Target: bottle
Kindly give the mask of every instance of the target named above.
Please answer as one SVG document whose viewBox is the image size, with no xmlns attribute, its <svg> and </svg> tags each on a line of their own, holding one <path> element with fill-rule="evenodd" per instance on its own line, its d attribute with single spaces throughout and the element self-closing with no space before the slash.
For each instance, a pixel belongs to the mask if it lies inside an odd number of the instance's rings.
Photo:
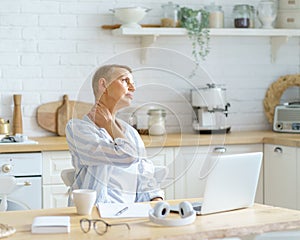
<svg viewBox="0 0 300 240">
<path fill-rule="evenodd" d="M 166 111 L 163 109 L 150 109 L 147 114 L 149 115 L 148 122 L 148 127 L 149 135 L 163 135 L 166 133 L 165 124 Z"/>
<path fill-rule="evenodd" d="M 250 10 L 251 12 L 250 6 L 246 4 L 237 4 L 239 5 L 235 5 L 233 10 L 234 20 L 234 27 L 237 28 L 249 28 L 250 26 L 250 19 L 251 15 Z"/>
<path fill-rule="evenodd" d="M 222 6 L 216 5 L 213 3 L 205 7 L 205 9 L 209 14 L 209 27 L 212 28 L 223 28 L 224 26 L 224 13 L 222 9 Z"/>
<path fill-rule="evenodd" d="M 164 27 L 177 27 L 178 25 L 178 19 L 179 5 L 175 4 L 171 3 L 173 2 L 169 2 L 166 4 L 164 4 L 161 6 L 163 10 L 163 17 L 161 20 L 161 26 Z"/>
</svg>

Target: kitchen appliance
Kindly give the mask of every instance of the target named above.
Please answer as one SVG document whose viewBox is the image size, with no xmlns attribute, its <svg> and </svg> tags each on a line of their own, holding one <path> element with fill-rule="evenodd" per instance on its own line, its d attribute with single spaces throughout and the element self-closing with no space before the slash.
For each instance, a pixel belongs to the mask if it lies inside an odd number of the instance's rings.
<svg viewBox="0 0 300 240">
<path fill-rule="evenodd" d="M 296 102 L 298 103 L 287 103 L 283 105 L 277 105 L 275 108 L 273 126 L 273 131 L 280 132 L 296 133 L 300 133 L 300 102 Z"/>
<path fill-rule="evenodd" d="M 10 134 L 10 125 L 9 120 L 6 121 L 2 118 L 0 118 L 0 136 L 3 136 L 1 135 L 5 136 Z"/>
<path fill-rule="evenodd" d="M 200 133 L 208 134 L 215 133 L 228 133 L 231 127 L 226 124 L 227 120 L 229 103 L 227 103 L 226 96 L 226 90 L 223 86 L 214 84 L 207 84 L 207 86 L 196 89 L 191 90 L 191 103 L 193 107 L 194 112 L 193 127 L 194 130 Z"/>
<path fill-rule="evenodd" d="M 9 211 L 17 210 L 38 209 L 42 209 L 42 154 L 39 152 L 35 153 L 22 153 L 4 154 L 0 154 L 0 176 L 14 176 L 16 184 L 13 190 L 7 197 L 8 206 L 7 209 Z M 0 200 L 2 201 L 3 197 L 0 192 Z"/>
</svg>

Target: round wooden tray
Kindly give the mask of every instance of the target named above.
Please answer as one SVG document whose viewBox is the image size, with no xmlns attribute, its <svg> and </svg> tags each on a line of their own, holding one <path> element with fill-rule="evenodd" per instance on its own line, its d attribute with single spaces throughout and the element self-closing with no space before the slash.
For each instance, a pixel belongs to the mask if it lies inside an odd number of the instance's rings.
<svg viewBox="0 0 300 240">
<path fill-rule="evenodd" d="M 266 93 L 264 101 L 263 101 L 265 113 L 270 124 L 271 123 L 272 125 L 273 121 L 275 108 L 280 102 L 281 97 L 285 90 L 290 87 L 295 86 L 300 86 L 300 74 L 295 74 L 297 75 L 286 75 L 279 78 L 278 80 L 271 84 Z"/>
</svg>

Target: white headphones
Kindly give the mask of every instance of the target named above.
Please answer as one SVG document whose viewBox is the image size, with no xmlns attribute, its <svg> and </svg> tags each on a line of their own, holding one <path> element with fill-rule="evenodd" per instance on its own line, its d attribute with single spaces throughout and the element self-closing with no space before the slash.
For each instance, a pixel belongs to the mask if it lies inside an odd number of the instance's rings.
<svg viewBox="0 0 300 240">
<path fill-rule="evenodd" d="M 167 202 L 163 202 L 161 201 L 156 204 L 154 208 L 149 211 L 149 218 L 151 222 L 161 225 L 168 226 L 181 226 L 190 224 L 194 222 L 196 217 L 196 213 L 190 203 L 186 201 L 180 203 L 179 206 L 179 213 L 181 217 L 181 219 L 168 219 L 164 218 L 170 213 L 170 206 Z"/>
</svg>

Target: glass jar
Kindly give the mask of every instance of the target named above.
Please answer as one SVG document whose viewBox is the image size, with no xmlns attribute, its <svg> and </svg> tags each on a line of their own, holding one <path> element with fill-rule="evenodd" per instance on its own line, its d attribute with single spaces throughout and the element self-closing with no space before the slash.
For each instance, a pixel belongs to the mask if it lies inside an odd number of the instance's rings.
<svg viewBox="0 0 300 240">
<path fill-rule="evenodd" d="M 237 28 L 249 28 L 250 26 L 251 9 L 249 5 L 245 4 L 238 4 L 240 5 L 235 5 L 233 10 L 234 20 L 234 27 Z"/>
<path fill-rule="evenodd" d="M 179 23 L 178 22 L 178 13 L 180 8 L 179 5 L 175 4 L 171 3 L 173 2 L 169 2 L 166 4 L 164 4 L 161 6 L 163 10 L 163 18 L 161 18 L 161 26 L 164 27 L 177 27 Z"/>
<path fill-rule="evenodd" d="M 224 13 L 222 9 L 222 6 L 217 5 L 213 4 L 209 4 L 211 5 L 205 6 L 205 10 L 209 13 L 209 27 L 212 28 L 223 28 L 224 26 Z"/>
<path fill-rule="evenodd" d="M 251 5 L 249 6 L 250 8 L 250 26 L 248 27 L 253 28 L 255 28 L 255 18 L 256 14 L 255 11 L 255 7 Z"/>
<path fill-rule="evenodd" d="M 149 118 L 148 119 L 148 127 L 149 135 L 163 135 L 166 133 L 165 124 L 166 111 L 163 109 L 150 109 L 147 114 L 148 114 Z"/>
</svg>

